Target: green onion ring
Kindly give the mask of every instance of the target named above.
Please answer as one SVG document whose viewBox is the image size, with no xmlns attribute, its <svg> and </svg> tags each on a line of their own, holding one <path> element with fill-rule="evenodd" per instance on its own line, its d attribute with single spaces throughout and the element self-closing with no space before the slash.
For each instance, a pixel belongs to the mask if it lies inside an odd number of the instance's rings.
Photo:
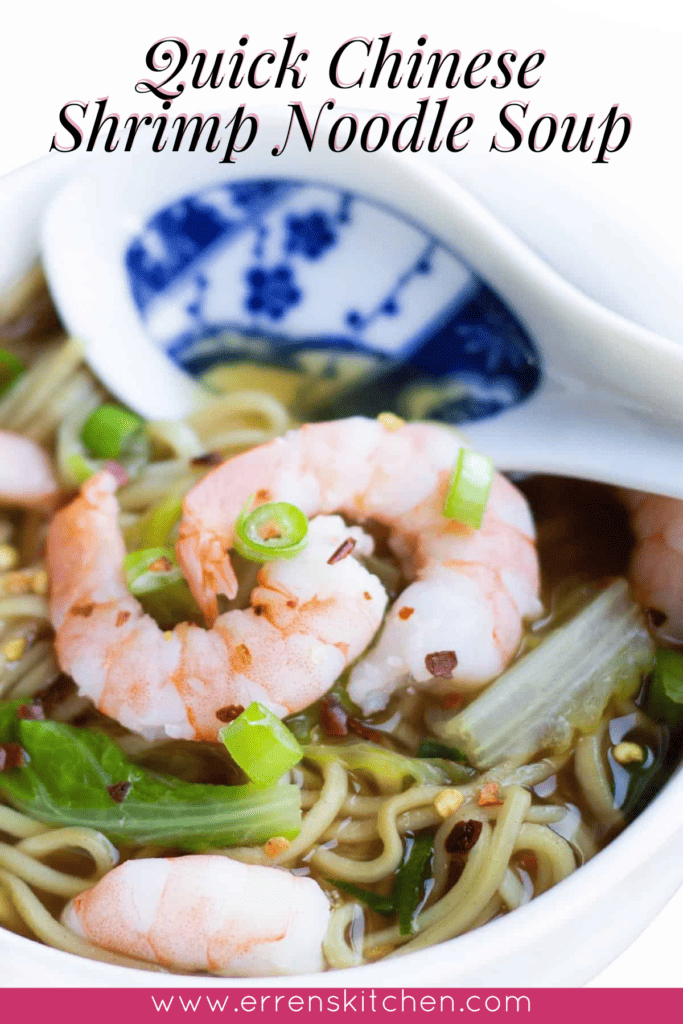
<svg viewBox="0 0 683 1024">
<path fill-rule="evenodd" d="M 90 414 L 81 429 L 81 439 L 86 448 L 96 457 L 104 459 L 118 459 L 129 454 L 137 454 L 144 426 L 143 420 L 137 415 L 124 407 L 111 403 L 103 403 Z"/>
<path fill-rule="evenodd" d="M 235 524 L 233 544 L 238 553 L 250 561 L 263 562 L 275 559 L 289 559 L 294 557 L 304 549 L 308 542 L 308 522 L 304 513 L 294 505 L 286 502 L 279 502 L 264 504 L 249 512 L 254 495 L 247 501 Z M 261 530 L 270 527 L 275 529 L 276 535 L 264 538 Z"/>
<path fill-rule="evenodd" d="M 494 467 L 490 458 L 469 449 L 461 448 L 457 463 L 451 477 L 443 511 L 444 517 L 455 520 L 464 525 L 477 529 L 481 527 L 494 475 Z"/>
</svg>

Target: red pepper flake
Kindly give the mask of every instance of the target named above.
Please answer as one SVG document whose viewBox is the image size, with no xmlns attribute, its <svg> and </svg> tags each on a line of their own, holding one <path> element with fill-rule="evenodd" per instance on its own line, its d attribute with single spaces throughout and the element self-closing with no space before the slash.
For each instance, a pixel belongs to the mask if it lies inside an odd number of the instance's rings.
<svg viewBox="0 0 683 1024">
<path fill-rule="evenodd" d="M 363 595 L 366 600 L 370 600 L 372 599 L 372 595 L 367 591 L 366 592 L 365 590 Z"/>
<path fill-rule="evenodd" d="M 243 705 L 230 705 L 221 708 L 216 711 L 216 718 L 223 723 L 229 723 L 233 721 L 246 710 Z"/>
<path fill-rule="evenodd" d="M 503 804 L 503 800 L 500 799 L 499 792 L 499 783 L 491 782 L 484 785 L 480 793 L 478 801 L 479 806 L 499 806 Z"/>
<path fill-rule="evenodd" d="M 26 758 L 26 754 L 20 744 L 15 742 L 10 742 L 0 746 L 0 773 L 7 771 L 11 769 L 21 767 L 25 762 Z"/>
<path fill-rule="evenodd" d="M 168 572 L 173 568 L 173 564 L 170 559 L 165 556 L 161 556 L 150 564 L 147 571 L 154 572 Z"/>
<path fill-rule="evenodd" d="M 223 458 L 218 451 L 210 451 L 194 457 L 190 460 L 190 464 L 194 467 L 214 467 L 222 464 Z"/>
<path fill-rule="evenodd" d="M 329 695 L 322 700 L 320 707 L 320 724 L 327 735 L 334 737 L 339 737 L 348 735 L 348 714 L 341 702 L 335 695 Z"/>
<path fill-rule="evenodd" d="M 123 803 L 131 788 L 131 783 L 127 781 L 122 781 L 106 787 L 109 794 L 114 801 L 119 804 Z"/>
<path fill-rule="evenodd" d="M 385 738 L 385 734 L 380 730 L 375 729 L 355 717 L 348 717 L 347 722 L 348 728 L 355 734 L 364 739 L 377 742 Z"/>
<path fill-rule="evenodd" d="M 412 616 L 414 612 L 414 608 L 408 607 L 407 606 L 400 609 L 398 613 L 398 617 L 402 620 L 406 621 Z"/>
<path fill-rule="evenodd" d="M 255 495 L 256 500 L 263 502 L 267 502 L 270 497 L 270 492 L 266 489 L 259 489 Z"/>
<path fill-rule="evenodd" d="M 352 538 L 348 538 L 342 542 L 328 560 L 327 564 L 330 565 L 334 564 L 342 560 L 349 555 L 354 549 L 356 545 L 356 540 Z"/>
<path fill-rule="evenodd" d="M 17 710 L 17 717 L 23 720 L 34 721 L 40 721 L 45 720 L 45 713 L 41 702 L 38 700 L 30 704 L 21 705 Z"/>
<path fill-rule="evenodd" d="M 119 611 L 115 623 L 116 627 L 120 627 L 127 622 L 131 615 L 130 611 Z"/>
<path fill-rule="evenodd" d="M 446 851 L 451 854 L 462 855 L 469 853 L 475 845 L 481 834 L 483 825 L 481 821 L 475 820 L 464 820 L 456 823 L 453 827 L 445 841 L 444 846 Z"/>
<path fill-rule="evenodd" d="M 425 656 L 425 666 L 433 677 L 451 678 L 453 669 L 458 665 L 457 657 L 454 651 L 441 651 L 434 652 Z"/>
<path fill-rule="evenodd" d="M 286 603 L 287 607 L 292 608 L 296 608 L 298 603 L 297 600 L 293 599 L 289 599 Z"/>
<path fill-rule="evenodd" d="M 77 615 L 88 618 L 93 613 L 95 606 L 93 603 L 86 603 L 88 604 L 79 605 L 72 607 L 72 615 Z"/>
<path fill-rule="evenodd" d="M 445 709 L 452 710 L 457 708 L 462 704 L 464 697 L 460 694 L 452 693 L 447 695 L 443 698 L 442 705 Z"/>
</svg>

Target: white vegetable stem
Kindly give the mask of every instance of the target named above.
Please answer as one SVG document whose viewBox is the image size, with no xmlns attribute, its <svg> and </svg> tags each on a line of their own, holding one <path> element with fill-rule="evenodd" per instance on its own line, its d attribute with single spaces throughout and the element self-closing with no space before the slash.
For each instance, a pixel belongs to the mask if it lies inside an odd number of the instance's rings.
<svg viewBox="0 0 683 1024">
<path fill-rule="evenodd" d="M 542 750 L 567 749 L 576 728 L 585 733 L 594 730 L 612 695 L 629 696 L 636 691 L 643 674 L 651 669 L 654 661 L 654 645 L 647 631 L 641 610 L 630 598 L 626 581 L 620 578 L 605 590 L 571 621 L 555 630 L 544 642 L 517 662 L 458 715 L 447 717 L 443 712 L 435 713 L 430 723 L 439 737 L 463 750 L 472 764 L 479 768 L 488 768 L 506 759 L 521 764 Z"/>
</svg>

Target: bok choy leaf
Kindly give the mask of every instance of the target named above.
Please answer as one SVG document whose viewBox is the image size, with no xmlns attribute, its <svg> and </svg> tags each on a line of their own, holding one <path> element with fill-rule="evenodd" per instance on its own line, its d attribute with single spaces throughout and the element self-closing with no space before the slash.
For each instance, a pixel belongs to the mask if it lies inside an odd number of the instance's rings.
<svg viewBox="0 0 683 1024">
<path fill-rule="evenodd" d="M 363 772 L 376 778 L 383 783 L 393 785 L 398 789 L 405 779 L 410 778 L 421 785 L 437 785 L 462 784 L 470 780 L 476 773 L 469 766 L 443 759 L 410 757 L 368 742 L 329 745 L 307 746 L 303 748 L 305 758 L 321 765 L 333 761 L 340 761 L 350 770 Z"/>
<path fill-rule="evenodd" d="M 543 749 L 567 749 L 575 730 L 587 733 L 594 730 L 609 700 L 614 696 L 631 696 L 637 691 L 643 675 L 651 670 L 654 660 L 654 647 L 640 609 L 630 598 L 626 581 L 619 578 L 568 623 L 558 628 L 536 648 L 517 661 L 485 691 L 457 715 L 448 717 L 442 712 L 434 713 L 430 719 L 431 726 L 440 738 L 462 750 L 473 765 L 483 769 L 508 760 L 521 764 Z"/>
<path fill-rule="evenodd" d="M 0 703 L 0 743 L 18 743 L 24 753 L 21 766 L 0 772 L 0 792 L 18 809 L 47 824 L 82 826 L 98 830 L 114 841 L 177 847 L 188 850 L 237 845 L 261 844 L 273 836 L 296 837 L 302 824 L 299 787 L 288 784 L 265 788 L 252 785 L 226 786 L 185 782 L 166 775 L 148 772 L 129 761 L 114 741 L 102 733 L 47 720 L 25 720 L 17 717 L 21 701 Z"/>
</svg>

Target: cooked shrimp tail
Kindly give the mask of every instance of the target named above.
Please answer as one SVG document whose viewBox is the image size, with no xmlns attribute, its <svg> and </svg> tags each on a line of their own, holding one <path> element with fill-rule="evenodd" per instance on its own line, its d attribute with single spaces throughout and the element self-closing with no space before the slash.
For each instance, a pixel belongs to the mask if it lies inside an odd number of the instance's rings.
<svg viewBox="0 0 683 1024">
<path fill-rule="evenodd" d="M 199 855 L 167 859 L 130 860 L 107 874 L 100 882 L 71 901 L 63 913 L 64 924 L 96 945 L 174 970 L 246 977 L 302 974 L 324 970 L 322 943 L 327 927 L 330 907 L 317 882 L 277 868 L 243 864 L 218 855 Z"/>
</svg>

